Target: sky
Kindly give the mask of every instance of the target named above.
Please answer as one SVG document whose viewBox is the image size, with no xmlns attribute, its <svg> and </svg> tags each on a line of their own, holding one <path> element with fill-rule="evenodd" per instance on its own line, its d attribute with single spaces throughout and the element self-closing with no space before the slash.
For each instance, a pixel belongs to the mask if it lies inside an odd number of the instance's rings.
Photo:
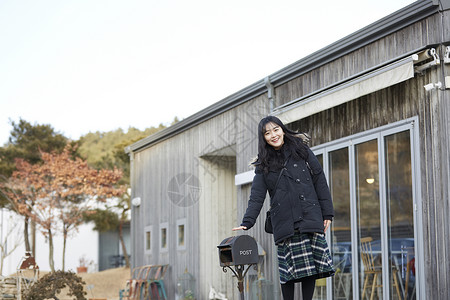
<svg viewBox="0 0 450 300">
<path fill-rule="evenodd" d="M 160 124 L 169 125 L 175 117 L 183 119 L 272 74 L 314 52 L 324 49 L 328 45 L 414 2 L 410 0 L 335 0 L 311 1 L 289 0 L 229 0 L 225 1 L 207 0 L 65 0 L 0 0 L 0 146 L 7 142 L 12 128 L 11 121 L 25 120 L 33 124 L 49 124 L 58 132 L 73 140 L 90 132 L 102 132 L 133 127 L 143 130 Z"/>
</svg>

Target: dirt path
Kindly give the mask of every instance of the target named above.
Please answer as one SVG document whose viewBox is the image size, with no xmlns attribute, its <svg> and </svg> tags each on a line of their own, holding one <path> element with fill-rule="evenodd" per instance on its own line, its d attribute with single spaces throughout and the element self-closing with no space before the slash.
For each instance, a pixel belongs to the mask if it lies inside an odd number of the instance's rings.
<svg viewBox="0 0 450 300">
<path fill-rule="evenodd" d="M 119 290 L 125 288 L 126 280 L 130 278 L 130 268 L 116 268 L 94 273 L 82 273 L 78 274 L 83 280 L 86 284 L 85 289 L 87 293 L 86 298 L 91 299 L 91 298 L 113 300 L 119 300 Z"/>
<path fill-rule="evenodd" d="M 130 279 L 130 269 L 122 267 L 93 273 L 80 273 L 76 275 L 80 276 L 85 283 L 85 287 L 84 288 L 87 293 L 86 296 L 87 299 L 118 300 L 119 298 L 119 291 L 124 288 L 126 284 L 126 280 Z M 63 296 L 64 290 L 61 295 L 60 300 L 71 300 L 74 298 L 67 296 Z M 40 272 L 40 279 L 48 272 Z M 31 275 L 27 277 L 32 277 Z"/>
</svg>

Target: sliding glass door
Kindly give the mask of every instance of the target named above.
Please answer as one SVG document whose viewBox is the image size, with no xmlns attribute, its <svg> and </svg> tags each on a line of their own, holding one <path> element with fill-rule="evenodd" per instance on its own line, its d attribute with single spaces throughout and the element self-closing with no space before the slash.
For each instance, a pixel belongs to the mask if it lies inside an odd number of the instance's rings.
<svg viewBox="0 0 450 300">
<path fill-rule="evenodd" d="M 344 299 L 351 299 L 352 295 L 351 286 L 351 271 L 352 267 L 351 252 L 351 221 L 350 198 L 349 154 L 348 147 L 335 150 L 329 152 L 329 161 L 330 189 L 334 203 L 335 215 L 340 217 L 335 217 L 332 223 L 332 237 L 331 250 L 334 255 L 333 259 L 336 270 L 336 274 L 333 278 L 333 295 L 335 299 L 343 298 Z"/>
<path fill-rule="evenodd" d="M 417 254 L 415 232 L 415 210 L 416 202 L 413 183 L 418 181 L 414 173 L 414 164 L 413 123 L 410 124 L 390 127 L 332 143 L 314 149 L 324 167 L 328 180 L 333 199 L 335 214 L 328 240 L 336 269 L 336 275 L 328 280 L 327 299 L 416 299 L 416 273 L 416 258 Z"/>
<path fill-rule="evenodd" d="M 414 252 L 415 247 L 414 230 L 414 210 L 412 178 L 411 149 L 411 141 L 409 131 L 405 131 L 390 135 L 384 137 L 386 181 L 387 232 L 388 244 L 388 257 L 391 259 L 389 273 L 392 283 L 389 290 L 391 297 L 395 295 L 403 295 L 403 299 L 415 299 L 415 257 Z"/>
<path fill-rule="evenodd" d="M 382 233 L 380 207 L 381 207 L 380 194 L 379 165 L 378 139 L 371 139 L 371 140 L 357 144 L 354 149 L 355 157 L 356 198 L 357 212 L 356 216 L 358 225 L 357 229 L 359 242 L 358 248 L 359 252 L 359 282 L 361 299 L 365 299 L 365 295 L 377 295 L 377 299 L 383 299 L 382 283 L 382 275 L 381 234 Z"/>
</svg>

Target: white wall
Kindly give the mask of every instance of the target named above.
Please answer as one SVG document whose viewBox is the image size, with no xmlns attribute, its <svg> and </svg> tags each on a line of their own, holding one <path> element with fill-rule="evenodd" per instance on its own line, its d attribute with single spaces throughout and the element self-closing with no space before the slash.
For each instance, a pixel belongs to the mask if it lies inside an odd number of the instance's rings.
<svg viewBox="0 0 450 300">
<path fill-rule="evenodd" d="M 96 271 L 98 264 L 98 232 L 93 230 L 94 225 L 88 224 L 79 226 L 79 232 L 67 240 L 66 249 L 66 257 L 65 270 L 71 270 L 75 272 L 79 262 L 79 258 L 84 255 L 89 260 L 94 261 L 93 265 L 89 267 L 89 272 Z M 1 236 L 4 241 L 6 231 L 10 228 L 13 221 L 20 226 L 17 227 L 18 232 L 8 237 L 8 244 L 13 245 L 18 238 L 21 244 L 13 253 L 4 260 L 3 274 L 0 275 L 6 276 L 15 273 L 16 269 L 25 253 L 25 249 L 23 239 L 23 219 L 7 210 L 0 209 L 0 228 Z M 49 247 L 48 243 L 42 234 L 38 231 L 36 237 L 36 261 L 41 271 L 49 271 Z M 55 270 L 62 269 L 62 256 L 63 240 L 60 234 L 54 237 L 54 256 Z"/>
</svg>

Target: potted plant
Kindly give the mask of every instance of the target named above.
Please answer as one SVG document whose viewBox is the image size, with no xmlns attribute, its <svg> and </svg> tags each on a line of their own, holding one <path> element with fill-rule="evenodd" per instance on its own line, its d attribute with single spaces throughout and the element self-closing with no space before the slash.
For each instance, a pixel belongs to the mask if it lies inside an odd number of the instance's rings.
<svg viewBox="0 0 450 300">
<path fill-rule="evenodd" d="M 85 255 L 82 255 L 79 259 L 79 266 L 77 268 L 77 273 L 86 273 L 88 269 L 88 268 L 93 262 L 92 260 L 88 260 Z"/>
</svg>

